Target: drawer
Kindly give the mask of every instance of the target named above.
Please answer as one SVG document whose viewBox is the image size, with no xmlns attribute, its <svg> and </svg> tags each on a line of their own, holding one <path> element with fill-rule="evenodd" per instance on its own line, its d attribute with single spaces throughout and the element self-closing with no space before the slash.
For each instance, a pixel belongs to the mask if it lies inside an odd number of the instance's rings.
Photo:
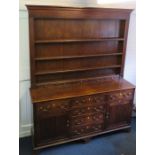
<svg viewBox="0 0 155 155">
<path fill-rule="evenodd" d="M 110 107 L 111 106 L 117 106 L 118 104 L 118 106 L 122 105 L 131 104 L 133 103 L 129 100 L 121 99 L 117 99 L 119 100 L 115 100 L 111 102 L 109 102 Z"/>
<path fill-rule="evenodd" d="M 84 116 L 80 116 L 70 120 L 70 125 L 71 127 L 80 126 L 91 124 L 98 123 L 103 123 L 104 119 L 104 113 L 96 113 L 94 114 L 89 114 Z"/>
<path fill-rule="evenodd" d="M 75 117 L 83 115 L 86 115 L 88 113 L 104 113 L 105 109 L 104 105 L 101 105 L 97 106 L 89 106 L 85 107 L 72 110 L 71 109 L 70 115 L 71 113 L 71 117 L 75 118 Z"/>
<path fill-rule="evenodd" d="M 75 98 L 71 100 L 71 109 L 82 107 L 90 106 L 99 105 L 105 104 L 105 96 L 103 94 L 99 94 L 97 95 L 93 95 L 81 97 Z"/>
<path fill-rule="evenodd" d="M 103 131 L 103 125 L 101 124 L 97 124 L 93 125 L 87 125 L 82 127 L 76 128 L 71 130 L 71 135 L 73 136 L 77 136 L 82 135 L 80 136 L 86 135 L 92 133 L 99 132 Z"/>
<path fill-rule="evenodd" d="M 109 93 L 108 96 L 108 101 L 121 100 L 129 100 L 133 99 L 134 91 L 135 90 L 122 90 L 124 91 L 120 91 Z"/>
<path fill-rule="evenodd" d="M 36 104 L 36 111 L 38 116 L 47 117 L 50 115 L 59 115 L 65 113 L 69 111 L 69 100 L 54 100 L 56 101 L 52 101 L 39 103 Z"/>
</svg>

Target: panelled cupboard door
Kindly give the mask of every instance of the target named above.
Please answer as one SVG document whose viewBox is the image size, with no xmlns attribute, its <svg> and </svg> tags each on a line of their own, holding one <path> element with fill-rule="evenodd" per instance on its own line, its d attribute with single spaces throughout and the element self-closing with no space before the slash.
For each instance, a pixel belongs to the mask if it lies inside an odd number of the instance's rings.
<svg viewBox="0 0 155 155">
<path fill-rule="evenodd" d="M 117 92 L 111 95 L 108 95 L 108 97 L 109 103 L 108 101 L 107 106 L 106 119 L 106 128 L 108 129 L 112 129 L 128 125 L 131 123 L 132 106 L 133 104 L 133 91 L 126 91 L 122 93 L 121 92 Z"/>
<path fill-rule="evenodd" d="M 34 116 L 35 118 L 35 145 L 38 146 L 39 146 L 46 143 L 54 142 L 58 140 L 65 139 L 68 137 L 69 132 L 67 124 L 68 122 L 68 114 L 67 112 L 62 113 L 58 113 L 53 115 L 48 114 L 48 110 L 47 112 L 45 109 L 41 109 L 46 111 L 43 112 L 46 112 L 48 115 L 45 116 L 44 114 L 40 112 Z M 36 110 L 37 112 L 37 109 Z"/>
</svg>

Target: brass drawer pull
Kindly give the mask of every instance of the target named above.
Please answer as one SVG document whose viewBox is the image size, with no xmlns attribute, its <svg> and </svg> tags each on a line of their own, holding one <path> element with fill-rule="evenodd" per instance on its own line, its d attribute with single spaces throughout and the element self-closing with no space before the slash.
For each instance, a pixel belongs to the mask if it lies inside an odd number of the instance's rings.
<svg viewBox="0 0 155 155">
<path fill-rule="evenodd" d="M 52 104 L 52 107 L 55 107 L 56 105 L 57 104 Z"/>
<path fill-rule="evenodd" d="M 38 108 L 41 110 L 44 108 L 42 107 Z"/>
<path fill-rule="evenodd" d="M 43 109 L 44 113 L 45 112 L 49 111 L 47 109 Z"/>
<path fill-rule="evenodd" d="M 119 96 L 122 96 L 124 94 L 120 93 Z"/>
<path fill-rule="evenodd" d="M 90 128 L 88 127 L 90 126 L 86 126 L 86 129 Z"/>
<path fill-rule="evenodd" d="M 106 119 L 109 119 L 110 115 L 111 114 L 107 112 L 106 115 Z"/>
</svg>

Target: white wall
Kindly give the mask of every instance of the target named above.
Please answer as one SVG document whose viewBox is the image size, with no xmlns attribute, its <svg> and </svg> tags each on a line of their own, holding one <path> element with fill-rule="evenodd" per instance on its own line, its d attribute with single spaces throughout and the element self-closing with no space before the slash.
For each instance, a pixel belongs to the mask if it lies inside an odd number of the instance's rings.
<svg viewBox="0 0 155 155">
<path fill-rule="evenodd" d="M 19 109 L 20 117 L 19 128 L 20 133 L 20 137 L 22 137 L 30 135 L 31 128 L 32 124 L 32 107 L 29 93 L 30 81 L 30 73 L 29 54 L 29 48 L 28 29 L 28 14 L 22 2 L 21 6 L 21 10 L 19 12 L 19 29 L 20 37 L 19 35 L 20 41 L 19 56 L 20 64 L 19 69 L 20 79 L 19 83 L 20 89 Z M 136 51 L 135 46 L 135 12 L 132 12 L 130 22 L 129 31 L 126 60 L 125 73 L 124 77 L 135 85 L 135 81 L 136 83 L 135 76 L 136 73 L 135 64 Z M 65 0 L 69 2 L 64 4 L 67 5 L 68 3 L 71 7 L 74 4 L 75 7 L 75 3 L 74 3 L 69 0 Z M 59 5 L 59 3 L 63 4 L 61 0 L 58 1 L 54 1 L 56 2 L 52 5 Z M 81 3 L 76 3 L 76 6 L 80 6 L 82 4 L 83 6 L 87 4 Z M 78 0 L 74 0 L 74 2 L 77 1 Z M 95 2 L 94 5 L 92 6 L 95 6 Z"/>
<path fill-rule="evenodd" d="M 125 63 L 124 78 L 128 80 L 129 81 L 130 81 L 134 84 L 136 84 L 136 14 L 134 10 L 131 14 L 130 19 L 129 27 L 128 36 L 127 44 L 126 59 Z"/>
<path fill-rule="evenodd" d="M 47 5 L 64 6 L 76 6 L 81 7 L 85 6 L 90 7 L 100 7 L 117 8 L 126 8 L 131 9 L 135 8 L 136 4 L 136 0 L 117 0 L 117 3 L 116 0 L 19 0 L 19 3 L 20 9 L 24 10 L 26 9 L 25 4 L 32 4 L 43 5 Z"/>
</svg>

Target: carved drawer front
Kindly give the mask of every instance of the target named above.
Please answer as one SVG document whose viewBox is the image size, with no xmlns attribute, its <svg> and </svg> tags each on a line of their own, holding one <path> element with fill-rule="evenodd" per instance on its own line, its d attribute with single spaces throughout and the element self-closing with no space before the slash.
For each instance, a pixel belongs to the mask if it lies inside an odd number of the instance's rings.
<svg viewBox="0 0 155 155">
<path fill-rule="evenodd" d="M 104 120 L 104 114 L 102 113 L 99 113 L 95 114 L 90 114 L 83 116 L 76 117 L 76 118 L 71 120 L 70 122 L 70 126 L 72 127 L 79 126 L 87 125 L 87 124 L 102 123 Z"/>
<path fill-rule="evenodd" d="M 36 110 L 37 108 L 37 115 L 44 117 L 48 117 L 50 115 L 57 115 L 65 113 L 68 111 L 69 111 L 69 100 L 53 100 L 55 101 L 43 102 L 41 103 L 37 103 Z"/>
<path fill-rule="evenodd" d="M 71 111 L 71 117 L 75 118 L 75 117 L 83 115 L 86 115 L 88 113 L 104 113 L 105 110 L 104 105 L 101 105 L 97 106 L 89 106 L 81 108 L 76 109 Z"/>
<path fill-rule="evenodd" d="M 105 96 L 101 94 L 97 95 L 95 95 L 80 97 L 72 99 L 71 103 L 71 107 L 72 109 L 82 107 L 88 106 L 99 105 L 105 104 Z"/>
<path fill-rule="evenodd" d="M 108 96 L 108 101 L 121 100 L 119 99 L 128 100 L 134 99 L 133 98 L 134 91 L 132 90 L 122 90 L 124 91 L 120 91 L 109 93 Z"/>
<path fill-rule="evenodd" d="M 129 100 L 119 99 L 114 101 L 113 101 L 108 104 L 111 106 L 117 106 L 118 105 L 119 106 L 128 104 L 132 104 L 133 103 Z"/>
<path fill-rule="evenodd" d="M 103 130 L 103 125 L 101 124 L 97 124 L 93 125 L 87 125 L 82 127 L 76 128 L 71 130 L 71 135 L 73 136 L 77 136 L 82 135 L 80 136 L 86 135 L 91 133 L 100 132 Z"/>
</svg>

